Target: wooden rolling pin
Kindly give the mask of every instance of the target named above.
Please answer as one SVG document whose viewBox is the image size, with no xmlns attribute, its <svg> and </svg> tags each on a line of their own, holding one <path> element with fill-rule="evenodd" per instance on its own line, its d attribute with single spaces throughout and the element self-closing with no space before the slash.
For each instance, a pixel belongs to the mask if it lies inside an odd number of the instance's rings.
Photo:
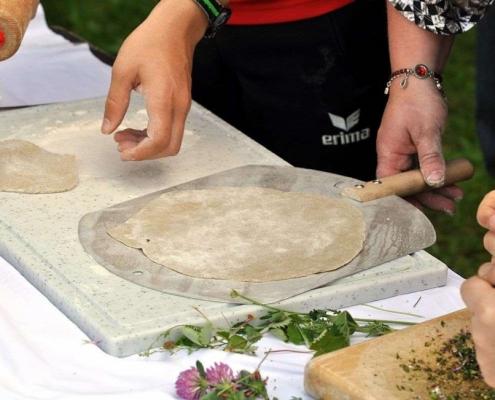
<svg viewBox="0 0 495 400">
<path fill-rule="evenodd" d="M 342 195 L 353 199 L 362 202 L 370 201 L 392 195 L 403 197 L 409 196 L 433 189 L 432 187 L 428 186 L 424 180 L 420 170 L 412 170 L 406 172 L 346 188 L 342 190 Z M 465 180 L 470 179 L 474 173 L 473 165 L 467 159 L 456 159 L 446 163 L 446 170 L 444 186 L 450 185 Z"/>
<path fill-rule="evenodd" d="M 21 43 L 29 22 L 35 14 L 39 0 L 0 0 L 0 61 L 4 60 L 12 56 L 18 49 Z"/>
</svg>

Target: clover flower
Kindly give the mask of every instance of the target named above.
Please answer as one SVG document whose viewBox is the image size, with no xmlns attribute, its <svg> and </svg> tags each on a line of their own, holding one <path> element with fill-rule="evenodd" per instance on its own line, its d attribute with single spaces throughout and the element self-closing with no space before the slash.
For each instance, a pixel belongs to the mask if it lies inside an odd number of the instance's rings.
<svg viewBox="0 0 495 400">
<path fill-rule="evenodd" d="M 203 390 L 202 379 L 198 370 L 195 366 L 183 371 L 179 375 L 175 385 L 177 395 L 182 399 L 187 400 L 199 400 L 202 394 Z"/>
<path fill-rule="evenodd" d="M 266 389 L 267 379 L 263 379 L 257 368 L 253 373 L 243 370 L 235 375 L 231 367 L 223 363 L 214 363 L 214 365 L 206 370 L 199 360 L 196 363 L 196 367 L 192 367 L 180 373 L 175 384 L 177 395 L 184 400 L 219 399 L 232 399 L 236 398 L 249 399 L 269 399 Z"/>
<path fill-rule="evenodd" d="M 227 364 L 221 363 L 214 363 L 214 365 L 206 370 L 206 379 L 210 385 L 217 385 L 223 383 L 232 382 L 234 379 L 234 374 L 231 368 Z"/>
</svg>

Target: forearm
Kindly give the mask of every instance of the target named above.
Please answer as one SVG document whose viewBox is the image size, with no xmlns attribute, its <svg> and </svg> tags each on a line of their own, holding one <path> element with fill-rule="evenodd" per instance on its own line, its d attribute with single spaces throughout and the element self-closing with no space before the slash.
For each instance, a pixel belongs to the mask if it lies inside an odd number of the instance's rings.
<svg viewBox="0 0 495 400">
<path fill-rule="evenodd" d="M 420 28 L 402 16 L 393 6 L 390 2 L 386 0 L 387 2 L 388 28 L 390 59 L 392 71 L 404 68 L 411 68 L 418 64 L 424 64 L 436 72 L 441 73 L 447 61 L 453 41 L 453 36 L 443 36 L 435 34 Z"/>
<path fill-rule="evenodd" d="M 158 32 L 163 32 L 167 35 L 174 31 L 174 35 L 179 35 L 179 38 L 184 38 L 194 46 L 203 38 L 208 27 L 208 19 L 205 13 L 196 2 L 195 0 L 161 0 L 148 17 L 149 22 L 148 25 L 154 25 L 159 27 Z M 223 6 L 227 6 L 230 0 L 219 0 Z"/>
</svg>

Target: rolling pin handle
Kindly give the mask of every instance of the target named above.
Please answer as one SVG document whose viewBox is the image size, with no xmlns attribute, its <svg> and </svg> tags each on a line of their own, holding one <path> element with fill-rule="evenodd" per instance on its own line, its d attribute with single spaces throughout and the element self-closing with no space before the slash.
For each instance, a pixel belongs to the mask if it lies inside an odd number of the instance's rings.
<svg viewBox="0 0 495 400">
<path fill-rule="evenodd" d="M 374 180 L 364 184 L 359 184 L 346 188 L 342 191 L 342 195 L 361 202 L 370 201 L 392 195 L 396 195 L 401 197 L 405 197 L 435 189 L 426 184 L 420 170 L 411 170 L 399 174 Z M 443 186 L 447 186 L 471 178 L 474 172 L 472 164 L 467 159 L 456 159 L 446 163 L 445 181 Z"/>
</svg>

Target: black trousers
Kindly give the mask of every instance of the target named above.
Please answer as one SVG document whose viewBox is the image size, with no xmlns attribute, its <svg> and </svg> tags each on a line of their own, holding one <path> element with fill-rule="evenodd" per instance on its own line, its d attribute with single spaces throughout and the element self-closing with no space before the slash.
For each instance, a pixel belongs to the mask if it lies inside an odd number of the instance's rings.
<svg viewBox="0 0 495 400">
<path fill-rule="evenodd" d="M 376 165 L 375 138 L 386 101 L 383 90 L 390 72 L 386 36 L 385 2 L 381 0 L 359 0 L 352 4 L 323 16 L 291 23 L 248 26 L 226 26 L 212 39 L 204 39 L 197 47 L 194 60 L 192 93 L 195 100 L 252 138 L 295 166 L 323 170 L 367 180 L 374 178 Z"/>
</svg>

